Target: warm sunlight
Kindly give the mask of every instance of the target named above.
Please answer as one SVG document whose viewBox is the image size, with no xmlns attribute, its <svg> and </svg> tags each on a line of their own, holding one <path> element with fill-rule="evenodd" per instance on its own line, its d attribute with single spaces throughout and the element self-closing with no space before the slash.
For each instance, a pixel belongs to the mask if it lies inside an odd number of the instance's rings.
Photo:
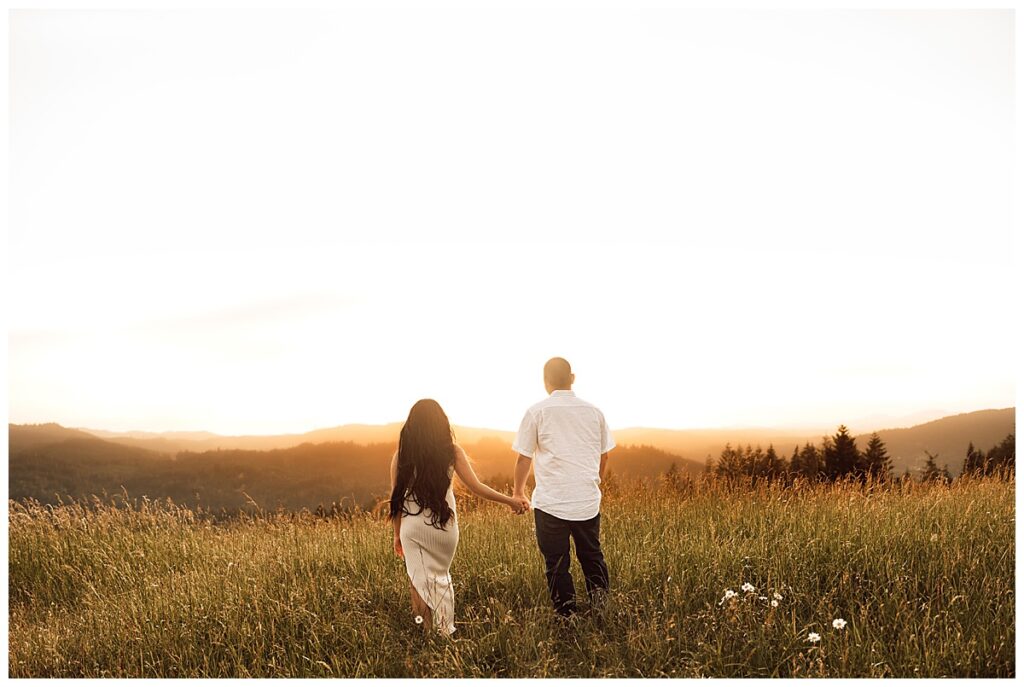
<svg viewBox="0 0 1024 687">
<path fill-rule="evenodd" d="M 312 0 L 321 8 L 137 10 L 140 0 L 89 11 L 42 6 L 0 14 L 9 21 L 9 126 L 7 511 L 0 565 L 6 577 L 8 675 L 17 678 L 530 678 L 1001 678 L 1015 676 L 1016 376 L 1018 297 L 1013 215 L 1019 14 L 1012 10 L 686 9 L 691 0 Z"/>
<path fill-rule="evenodd" d="M 83 427 L 269 434 L 350 423 L 401 421 L 416 398 L 435 397 L 458 424 L 514 430 L 525 406 L 542 397 L 541 364 L 555 354 L 573 362 L 579 395 L 602 406 L 612 426 L 707 427 L 740 425 L 822 427 L 1013 406 L 1010 187 L 1012 120 L 1012 24 L 1002 12 L 936 13 L 925 23 L 910 13 L 658 13 L 620 11 L 597 13 L 552 12 L 545 23 L 515 12 L 280 12 L 74 13 L 15 12 L 11 17 L 10 421 Z"/>
</svg>

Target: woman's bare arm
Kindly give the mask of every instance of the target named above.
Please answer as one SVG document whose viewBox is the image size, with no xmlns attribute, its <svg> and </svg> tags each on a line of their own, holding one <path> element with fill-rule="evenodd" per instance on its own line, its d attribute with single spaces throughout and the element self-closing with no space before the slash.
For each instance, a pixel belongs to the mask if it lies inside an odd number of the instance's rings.
<svg viewBox="0 0 1024 687">
<path fill-rule="evenodd" d="M 472 467 L 465 452 L 461 446 L 456 445 L 456 454 L 455 471 L 459 478 L 471 492 L 482 498 L 504 504 L 508 506 L 518 513 L 523 512 L 522 502 L 514 498 L 501 493 L 482 483 L 479 479 Z"/>
</svg>

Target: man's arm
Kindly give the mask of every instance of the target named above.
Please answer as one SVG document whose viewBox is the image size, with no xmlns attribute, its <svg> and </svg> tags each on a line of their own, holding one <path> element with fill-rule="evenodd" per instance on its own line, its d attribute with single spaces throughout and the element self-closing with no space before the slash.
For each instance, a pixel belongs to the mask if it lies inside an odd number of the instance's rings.
<svg viewBox="0 0 1024 687">
<path fill-rule="evenodd" d="M 608 457 L 608 453 L 606 452 L 601 454 L 600 459 L 599 476 L 602 481 L 605 474 Z"/>
<path fill-rule="evenodd" d="M 538 447 L 538 430 L 536 420 L 532 411 L 528 409 L 524 416 L 512 446 L 513 451 L 518 454 L 514 472 L 514 486 L 513 497 L 524 503 L 526 508 L 530 507 L 525 495 L 526 483 L 532 467 L 532 457 Z"/>
<path fill-rule="evenodd" d="M 513 494 L 515 498 L 525 499 L 525 493 L 526 483 L 532 467 L 532 458 L 519 453 L 516 463 L 514 474 L 514 490 Z"/>
</svg>

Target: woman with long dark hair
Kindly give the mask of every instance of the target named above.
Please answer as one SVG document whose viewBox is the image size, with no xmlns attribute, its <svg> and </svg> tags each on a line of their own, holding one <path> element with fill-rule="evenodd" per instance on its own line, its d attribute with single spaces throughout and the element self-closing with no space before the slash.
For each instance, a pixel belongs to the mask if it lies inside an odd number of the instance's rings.
<svg viewBox="0 0 1024 687">
<path fill-rule="evenodd" d="M 426 627 L 435 626 L 443 635 L 454 633 L 454 595 L 449 570 L 460 537 L 452 482 L 453 474 L 457 474 L 471 492 L 483 498 L 505 504 L 518 514 L 530 509 L 528 501 L 501 494 L 480 482 L 462 448 L 456 442 L 448 419 L 438 402 L 424 398 L 414 404 L 400 434 L 398 448 L 391 461 L 391 493 L 389 517 L 394 526 L 394 552 L 404 559 L 411 583 L 413 612 Z"/>
</svg>

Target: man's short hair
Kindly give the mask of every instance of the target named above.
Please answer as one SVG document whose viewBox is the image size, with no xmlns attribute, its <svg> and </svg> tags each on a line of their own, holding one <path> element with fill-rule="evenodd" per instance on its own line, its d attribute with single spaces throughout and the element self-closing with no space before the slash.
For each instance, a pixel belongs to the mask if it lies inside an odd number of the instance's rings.
<svg viewBox="0 0 1024 687">
<path fill-rule="evenodd" d="M 564 387 L 571 384 L 572 372 L 569 362 L 563 358 L 559 357 L 554 357 L 547 361 L 544 367 L 544 379 L 553 386 Z"/>
</svg>

